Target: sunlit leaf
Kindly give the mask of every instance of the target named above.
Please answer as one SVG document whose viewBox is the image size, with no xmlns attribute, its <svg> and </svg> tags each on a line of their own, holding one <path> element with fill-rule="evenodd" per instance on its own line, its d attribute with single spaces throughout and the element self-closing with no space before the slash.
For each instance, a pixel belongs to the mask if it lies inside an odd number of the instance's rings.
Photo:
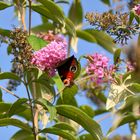
<svg viewBox="0 0 140 140">
<path fill-rule="evenodd" d="M 79 124 L 93 136 L 94 140 L 102 140 L 102 135 L 103 137 L 101 129 L 98 123 L 97 123 L 93 120 L 85 113 L 80 109 L 77 108 L 73 106 L 67 105 L 58 105 L 56 106 L 57 112 L 57 113 L 70 119 L 71 119 Z"/>
<path fill-rule="evenodd" d="M 101 0 L 103 3 L 109 6 L 110 6 L 110 0 Z"/>
<path fill-rule="evenodd" d="M 0 126 L 6 126 L 10 125 L 15 126 L 31 133 L 32 133 L 32 129 L 31 128 L 28 124 L 24 123 L 21 121 L 17 119 L 9 118 L 3 118 L 5 119 L 0 119 Z"/>
</svg>

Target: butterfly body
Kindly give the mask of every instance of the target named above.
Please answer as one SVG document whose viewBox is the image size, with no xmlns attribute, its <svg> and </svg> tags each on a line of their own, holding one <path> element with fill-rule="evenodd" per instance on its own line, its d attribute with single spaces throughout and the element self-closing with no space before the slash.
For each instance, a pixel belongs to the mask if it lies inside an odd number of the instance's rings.
<svg viewBox="0 0 140 140">
<path fill-rule="evenodd" d="M 63 82 L 65 86 L 70 86 L 72 85 L 74 80 L 76 77 L 75 73 L 77 72 L 78 68 L 78 62 L 76 58 L 74 56 L 74 55 L 70 57 L 65 60 L 57 67 L 58 73 L 60 76 L 60 77 Z"/>
</svg>

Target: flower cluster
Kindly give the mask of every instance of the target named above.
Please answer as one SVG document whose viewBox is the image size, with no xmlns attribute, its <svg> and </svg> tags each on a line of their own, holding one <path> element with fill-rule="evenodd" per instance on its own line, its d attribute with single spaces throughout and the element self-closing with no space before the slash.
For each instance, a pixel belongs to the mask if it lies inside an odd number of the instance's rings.
<svg viewBox="0 0 140 140">
<path fill-rule="evenodd" d="M 50 42 L 48 45 L 41 49 L 35 52 L 34 53 L 31 60 L 31 63 L 36 66 L 40 69 L 44 71 L 47 71 L 51 77 L 52 76 L 55 74 L 55 69 L 65 58 L 66 60 L 67 52 L 67 44 L 65 39 L 60 35 L 54 35 L 53 39 L 50 39 L 50 36 L 46 35 L 45 37 L 44 35 L 44 39 Z"/>
<path fill-rule="evenodd" d="M 134 36 L 137 32 L 137 29 L 139 29 L 139 25 L 137 24 L 130 24 L 129 21 L 129 14 L 126 13 L 120 14 L 119 13 L 113 14 L 109 12 L 101 13 L 103 14 L 98 13 L 90 12 L 92 13 L 87 13 L 85 17 L 94 28 L 98 30 L 105 31 L 110 35 L 114 36 L 115 37 L 114 41 L 120 43 L 125 44 L 123 43 L 127 43 L 128 39 L 131 39 L 133 34 Z M 137 11 L 138 13 L 138 9 L 137 7 Z"/>
<path fill-rule="evenodd" d="M 140 16 L 140 4 L 136 5 L 133 9 L 133 10 L 135 13 L 136 14 L 139 16 Z"/>
<path fill-rule="evenodd" d="M 103 84 L 101 83 L 108 82 L 110 79 L 111 81 L 112 75 L 115 71 L 115 67 L 112 66 L 108 67 L 108 65 L 109 59 L 105 56 L 101 54 L 97 53 L 94 54 L 90 56 L 87 57 L 89 57 L 89 61 L 88 65 L 86 69 L 87 74 L 92 75 L 93 75 L 91 79 L 96 85 Z"/>
</svg>

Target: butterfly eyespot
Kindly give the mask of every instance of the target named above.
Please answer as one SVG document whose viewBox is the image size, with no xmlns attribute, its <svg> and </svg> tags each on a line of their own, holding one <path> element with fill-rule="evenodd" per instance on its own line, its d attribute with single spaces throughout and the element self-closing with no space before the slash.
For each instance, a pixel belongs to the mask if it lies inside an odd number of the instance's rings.
<svg viewBox="0 0 140 140">
<path fill-rule="evenodd" d="M 70 66 L 69 70 L 74 73 L 77 71 L 77 66 Z"/>
</svg>

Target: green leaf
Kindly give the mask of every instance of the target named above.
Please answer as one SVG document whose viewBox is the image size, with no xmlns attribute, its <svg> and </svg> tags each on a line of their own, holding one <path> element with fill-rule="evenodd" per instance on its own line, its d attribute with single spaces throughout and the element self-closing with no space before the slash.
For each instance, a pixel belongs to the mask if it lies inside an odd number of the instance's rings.
<svg viewBox="0 0 140 140">
<path fill-rule="evenodd" d="M 61 8 L 56 4 L 52 1 L 48 0 L 36 0 L 39 2 L 43 5 L 44 5 L 46 9 L 48 9 L 51 14 L 57 19 L 58 19 L 60 23 L 63 23 L 64 19 L 64 14 Z"/>
<path fill-rule="evenodd" d="M 59 92 L 61 92 L 64 88 L 65 87 L 59 75 L 56 75 L 53 77 L 52 78 L 54 81 L 56 85 Z"/>
<path fill-rule="evenodd" d="M 0 102 L 0 114 L 6 113 L 8 111 L 11 106 L 11 104 L 9 103 Z"/>
<path fill-rule="evenodd" d="M 117 49 L 114 54 L 114 64 L 116 64 L 117 63 L 119 58 L 120 58 L 121 53 L 121 49 Z"/>
<path fill-rule="evenodd" d="M 31 29 L 33 33 L 46 32 L 50 31 L 48 30 L 52 30 L 56 27 L 51 23 L 43 23 L 43 24 L 36 26 Z"/>
<path fill-rule="evenodd" d="M 9 118 L 3 118 L 5 119 L 0 119 L 0 126 L 6 126 L 10 125 L 15 126 L 31 133 L 32 133 L 32 129 L 31 128 L 28 124 L 24 123 L 21 121 L 17 119 Z"/>
<path fill-rule="evenodd" d="M 103 3 L 109 6 L 110 6 L 110 0 L 101 0 Z"/>
<path fill-rule="evenodd" d="M 65 139 L 70 140 L 77 140 L 77 138 L 73 135 L 70 133 L 60 129 L 61 128 L 51 127 L 50 128 L 46 128 L 40 131 L 40 133 L 49 133 L 61 136 L 62 137 Z"/>
<path fill-rule="evenodd" d="M 8 112 L 12 105 L 13 104 L 8 103 L 0 102 L 0 106 L 1 110 L 0 108 L 0 114 L 6 114 L 5 118 L 6 116 L 7 118 L 7 112 Z M 17 112 L 17 114 L 14 114 L 24 118 L 25 119 L 29 121 L 31 120 L 31 114 L 30 109 L 26 109 L 26 110 L 21 112 Z M 20 106 L 21 108 L 23 107 L 21 106 Z"/>
<path fill-rule="evenodd" d="M 33 3 L 31 8 L 33 8 L 31 9 L 43 16 L 47 18 L 52 20 L 57 23 L 60 23 L 59 17 L 55 17 L 45 6 L 41 5 L 35 5 Z"/>
<path fill-rule="evenodd" d="M 89 116 L 80 109 L 73 106 L 67 105 L 58 105 L 56 106 L 57 112 L 57 113 L 70 119 L 71 119 L 79 124 L 92 135 L 94 140 L 102 140 L 103 135 L 100 127 L 98 123 L 90 118 Z"/>
<path fill-rule="evenodd" d="M 10 37 L 10 30 L 0 28 L 0 35 L 7 37 Z"/>
<path fill-rule="evenodd" d="M 0 80 L 9 79 L 20 81 L 21 81 L 20 77 L 18 77 L 15 73 L 9 72 L 2 72 L 4 73 L 0 73 Z"/>
<path fill-rule="evenodd" d="M 135 116 L 132 114 L 131 114 L 124 116 L 120 116 L 120 117 L 115 124 L 115 125 L 112 126 L 109 130 L 107 134 L 110 135 L 110 133 L 116 129 L 117 128 L 128 123 L 134 122 L 138 120 L 140 120 L 140 116 Z"/>
<path fill-rule="evenodd" d="M 2 90 L 0 88 L 0 102 L 4 101 L 2 99 Z"/>
<path fill-rule="evenodd" d="M 78 89 L 77 85 L 74 85 L 70 87 L 65 87 L 65 89 L 64 89 L 62 94 L 57 101 L 57 104 L 61 105 L 59 104 L 65 104 L 69 105 L 78 106 L 76 100 L 74 96 L 76 95 L 77 92 L 78 94 Z"/>
<path fill-rule="evenodd" d="M 25 98 L 20 98 L 22 99 L 19 99 L 15 102 L 13 103 L 9 110 L 7 114 L 8 114 L 9 118 L 10 117 L 14 115 L 20 113 L 18 112 L 22 112 L 26 110 L 27 108 L 27 107 L 23 105 L 29 100 Z"/>
<path fill-rule="evenodd" d="M 86 113 L 86 114 L 92 118 L 93 118 L 95 114 L 94 110 L 89 106 L 87 105 L 83 105 L 79 107 L 81 108 L 80 109 Z"/>
<path fill-rule="evenodd" d="M 42 39 L 34 35 L 31 35 L 27 38 L 29 43 L 35 51 L 39 50 L 47 45 L 48 43 Z"/>
<path fill-rule="evenodd" d="M 98 109 L 93 112 L 95 112 L 95 116 L 108 112 L 109 111 L 103 108 L 102 109 Z"/>
<path fill-rule="evenodd" d="M 0 1 L 0 10 L 3 10 L 7 8 L 13 6 L 4 2 Z"/>
<path fill-rule="evenodd" d="M 78 37 L 89 42 L 97 43 L 95 42 L 97 42 L 94 36 L 87 32 L 83 30 L 76 30 L 76 33 Z"/>
<path fill-rule="evenodd" d="M 70 15 L 68 16 L 71 21 L 73 21 L 74 25 L 78 28 L 81 28 L 83 19 L 83 11 L 82 6 L 80 0 L 74 0 L 71 6 L 68 14 Z"/>
<path fill-rule="evenodd" d="M 84 134 L 80 136 L 79 139 L 82 140 L 93 140 L 93 139 L 92 135 L 88 134 Z"/>
<path fill-rule="evenodd" d="M 98 44 L 108 51 L 112 53 L 114 53 L 115 49 L 116 51 L 116 47 L 115 43 L 114 43 L 112 38 L 104 32 L 91 29 L 86 29 L 88 30 L 84 30 L 89 33 L 93 36 L 94 36 L 95 40 L 96 38 L 97 44 Z"/>
<path fill-rule="evenodd" d="M 23 130 L 20 130 L 14 134 L 11 138 L 10 140 L 23 140 L 31 135 L 32 134 L 27 131 Z"/>
<path fill-rule="evenodd" d="M 132 11 L 130 11 L 129 18 L 129 24 L 131 25 L 133 21 L 133 20 L 135 17 L 134 12 Z"/>
<path fill-rule="evenodd" d="M 76 130 L 70 125 L 67 123 L 63 122 L 59 122 L 57 123 L 52 127 L 54 127 L 65 130 L 71 131 L 75 133 L 76 135 Z"/>
<path fill-rule="evenodd" d="M 45 99 L 44 98 L 40 98 L 36 100 L 35 99 L 35 103 L 40 104 L 46 111 L 47 109 L 50 114 L 50 120 L 53 120 L 56 116 L 56 108 L 49 102 Z"/>
<path fill-rule="evenodd" d="M 65 24 L 65 26 L 67 33 L 73 37 L 76 37 L 76 32 L 75 27 L 73 23 L 69 18 L 65 18 L 65 22 L 64 20 Z"/>
</svg>

